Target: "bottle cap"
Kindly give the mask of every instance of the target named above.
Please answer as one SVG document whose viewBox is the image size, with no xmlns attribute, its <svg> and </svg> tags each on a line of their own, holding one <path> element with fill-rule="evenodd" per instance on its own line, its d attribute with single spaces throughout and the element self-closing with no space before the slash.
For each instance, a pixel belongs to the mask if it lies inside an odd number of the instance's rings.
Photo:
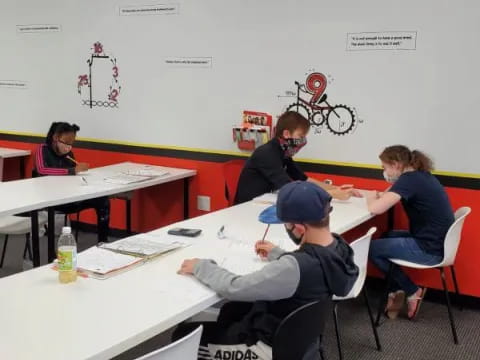
<svg viewBox="0 0 480 360">
<path fill-rule="evenodd" d="M 66 226 L 62 228 L 62 234 L 71 234 L 71 227 L 67 226 Z"/>
</svg>

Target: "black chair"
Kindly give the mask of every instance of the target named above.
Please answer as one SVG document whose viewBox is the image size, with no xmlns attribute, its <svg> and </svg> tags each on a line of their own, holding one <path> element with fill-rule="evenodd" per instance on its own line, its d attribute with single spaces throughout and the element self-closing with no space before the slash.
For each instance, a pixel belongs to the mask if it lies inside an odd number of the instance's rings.
<svg viewBox="0 0 480 360">
<path fill-rule="evenodd" d="M 326 299 L 309 303 L 298 308 L 282 320 L 274 336 L 272 351 L 272 360 L 302 360 L 308 349 L 320 339 L 324 329 L 327 314 L 331 309 L 331 299 Z M 322 360 L 323 355 L 321 351 Z"/>
</svg>

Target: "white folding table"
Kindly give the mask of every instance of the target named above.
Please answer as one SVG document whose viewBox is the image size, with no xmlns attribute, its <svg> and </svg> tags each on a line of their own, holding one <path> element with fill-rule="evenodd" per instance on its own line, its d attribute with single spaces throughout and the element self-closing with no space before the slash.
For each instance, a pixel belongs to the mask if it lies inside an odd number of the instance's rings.
<svg viewBox="0 0 480 360">
<path fill-rule="evenodd" d="M 52 261 L 55 257 L 54 236 L 54 207 L 59 205 L 126 192 L 179 180 L 184 180 L 184 218 L 188 218 L 189 179 L 196 174 L 196 170 L 174 168 L 155 166 L 127 162 L 93 169 L 82 175 L 70 176 L 47 176 L 0 183 L 0 216 L 31 212 L 32 222 L 32 234 L 33 262 L 35 267 L 40 265 L 38 230 L 38 210 L 48 208 L 48 262 Z M 168 171 L 165 176 L 156 176 L 144 181 L 127 184 L 112 184 L 102 180 L 107 177 L 124 172 L 134 172 L 139 170 L 162 171 Z M 84 184 L 83 176 L 87 181 L 88 185 Z"/>
</svg>

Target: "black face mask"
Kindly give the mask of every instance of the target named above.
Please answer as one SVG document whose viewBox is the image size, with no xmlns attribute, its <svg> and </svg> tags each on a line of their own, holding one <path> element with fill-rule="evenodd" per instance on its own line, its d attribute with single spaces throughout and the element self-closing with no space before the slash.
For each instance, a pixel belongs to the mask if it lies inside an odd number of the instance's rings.
<svg viewBox="0 0 480 360">
<path fill-rule="evenodd" d="M 287 233 L 289 237 L 297 246 L 300 245 L 301 242 L 303 238 L 303 235 L 299 237 L 296 236 L 293 232 L 293 228 L 291 229 L 287 229 L 289 228 L 285 227 Z"/>
</svg>

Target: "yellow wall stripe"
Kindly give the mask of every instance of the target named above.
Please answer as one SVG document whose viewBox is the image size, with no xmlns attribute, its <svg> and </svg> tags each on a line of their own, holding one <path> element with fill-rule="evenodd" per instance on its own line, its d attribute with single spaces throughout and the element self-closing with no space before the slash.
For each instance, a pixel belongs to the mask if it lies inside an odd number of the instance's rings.
<svg viewBox="0 0 480 360">
<path fill-rule="evenodd" d="M 154 144 L 142 143 L 104 139 L 89 138 L 83 137 L 78 137 L 77 140 L 82 141 L 107 144 L 140 147 L 184 151 L 205 153 L 225 155 L 229 155 L 247 157 L 251 154 L 233 151 L 225 151 L 209 149 L 195 148 L 176 146 L 169 146 Z M 380 165 L 358 163 L 352 162 L 341 162 L 304 158 L 296 158 L 297 161 L 302 162 L 316 164 L 338 166 L 377 169 L 381 169 Z M 437 175 L 456 177 L 480 179 L 480 174 L 454 172 L 439 170 L 432 172 Z M 0 131 L 1 134 L 36 137 L 45 137 L 45 134 L 10 131 Z"/>
</svg>

